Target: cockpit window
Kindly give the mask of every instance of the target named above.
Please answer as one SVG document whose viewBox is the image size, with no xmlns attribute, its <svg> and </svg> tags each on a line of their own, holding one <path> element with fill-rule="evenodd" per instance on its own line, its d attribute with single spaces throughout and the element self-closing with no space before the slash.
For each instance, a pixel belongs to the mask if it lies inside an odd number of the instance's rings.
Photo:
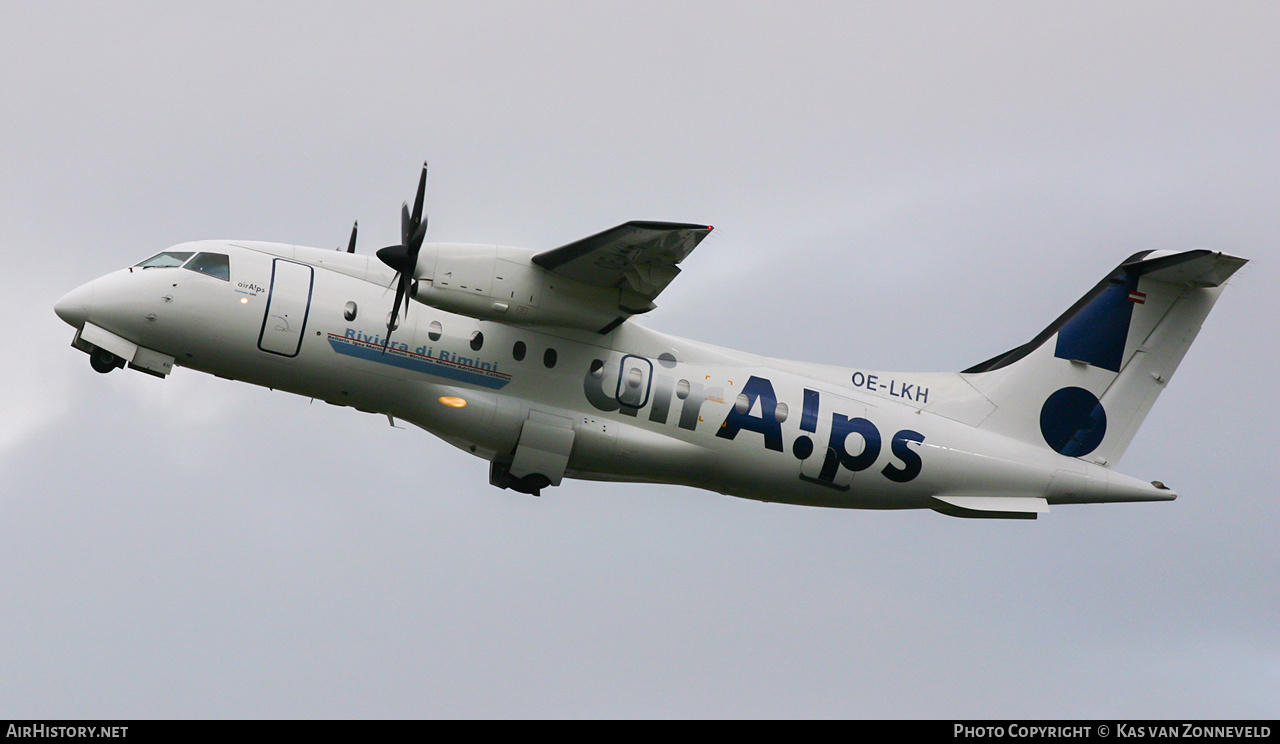
<svg viewBox="0 0 1280 744">
<path fill-rule="evenodd" d="M 194 254 L 191 252 L 170 252 L 172 251 L 158 254 L 136 265 L 136 266 L 144 269 L 153 268 L 163 268 L 180 266 Z"/>
<path fill-rule="evenodd" d="M 201 252 L 185 264 L 184 268 L 195 271 L 226 281 L 230 280 L 229 261 L 228 256 L 224 254 Z"/>
</svg>

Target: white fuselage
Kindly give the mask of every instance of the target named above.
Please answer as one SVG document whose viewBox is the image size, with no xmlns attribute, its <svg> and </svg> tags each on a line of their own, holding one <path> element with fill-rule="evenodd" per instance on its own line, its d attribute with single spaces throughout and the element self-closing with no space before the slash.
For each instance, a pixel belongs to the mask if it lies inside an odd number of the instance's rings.
<svg viewBox="0 0 1280 744">
<path fill-rule="evenodd" d="M 369 256 L 268 243 L 208 241 L 173 248 L 230 255 L 230 280 L 179 268 L 131 268 L 110 274 L 72 292 L 59 304 L 58 313 L 78 328 L 85 322 L 189 368 L 409 421 L 486 460 L 507 457 L 519 446 L 526 423 L 534 419 L 572 430 L 566 477 L 680 484 L 758 500 L 823 506 L 889 509 L 938 507 L 938 496 L 1044 498 L 1047 503 L 1170 499 L 1173 494 L 1106 468 L 977 428 L 952 413 L 978 397 L 961 374 L 883 373 L 770 359 L 660 334 L 626 321 L 608 334 L 476 319 L 416 303 L 383 347 L 395 273 Z"/>
</svg>

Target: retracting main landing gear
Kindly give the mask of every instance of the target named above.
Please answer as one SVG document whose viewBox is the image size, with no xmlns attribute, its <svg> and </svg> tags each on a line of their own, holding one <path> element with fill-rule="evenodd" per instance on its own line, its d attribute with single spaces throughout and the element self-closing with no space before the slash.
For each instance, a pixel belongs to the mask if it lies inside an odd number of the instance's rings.
<svg viewBox="0 0 1280 744">
<path fill-rule="evenodd" d="M 493 486 L 538 496 L 544 487 L 561 485 L 572 450 L 575 436 L 572 419 L 533 409 L 523 424 L 518 444 L 511 455 L 498 457 L 491 462 L 490 481 Z"/>
<path fill-rule="evenodd" d="M 101 347 L 95 347 L 89 354 L 91 367 L 96 371 L 104 374 L 125 366 L 125 360 L 113 353 Z"/>
<path fill-rule="evenodd" d="M 552 485 L 551 479 L 540 473 L 533 473 L 520 477 L 513 476 L 510 472 L 511 463 L 500 460 L 493 460 L 490 466 L 490 484 L 503 489 L 509 489 L 519 492 L 539 497 L 542 489 Z"/>
</svg>

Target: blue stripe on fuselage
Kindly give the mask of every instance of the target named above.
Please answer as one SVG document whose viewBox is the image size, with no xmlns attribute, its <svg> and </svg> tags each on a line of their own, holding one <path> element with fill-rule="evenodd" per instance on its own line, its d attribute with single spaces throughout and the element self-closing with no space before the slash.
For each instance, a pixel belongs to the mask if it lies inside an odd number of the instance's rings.
<svg viewBox="0 0 1280 744">
<path fill-rule="evenodd" d="M 391 346 L 384 350 L 382 345 L 329 333 L 328 339 L 333 349 L 338 353 L 371 362 L 385 364 L 412 371 L 445 378 L 450 380 L 495 390 L 505 387 L 512 380 L 510 375 L 437 358 Z"/>
</svg>

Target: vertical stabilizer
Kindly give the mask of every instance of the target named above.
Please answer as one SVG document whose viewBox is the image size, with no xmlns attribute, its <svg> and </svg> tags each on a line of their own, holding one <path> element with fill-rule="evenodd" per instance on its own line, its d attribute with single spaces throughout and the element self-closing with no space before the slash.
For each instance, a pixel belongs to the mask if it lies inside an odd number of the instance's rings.
<svg viewBox="0 0 1280 744">
<path fill-rule="evenodd" d="M 995 405 L 995 410 L 980 424 L 980 428 L 1049 447 L 1058 453 L 1108 466 L 1116 464 L 1186 352 L 1230 276 L 1247 262 L 1243 258 L 1202 250 L 1182 252 L 1143 252 L 1130 257 L 1030 342 L 962 372 L 965 378 Z"/>
</svg>

